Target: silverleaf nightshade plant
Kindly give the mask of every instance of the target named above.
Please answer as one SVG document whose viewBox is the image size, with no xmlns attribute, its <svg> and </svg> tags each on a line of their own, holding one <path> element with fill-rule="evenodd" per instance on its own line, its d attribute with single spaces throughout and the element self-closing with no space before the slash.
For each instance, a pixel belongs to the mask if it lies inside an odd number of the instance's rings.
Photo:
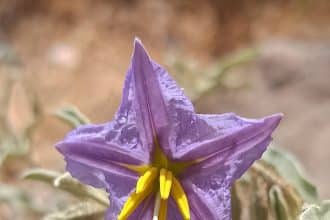
<svg viewBox="0 0 330 220">
<path fill-rule="evenodd" d="M 282 114 L 276 114 L 259 119 L 247 119 L 231 113 L 216 115 L 196 113 L 191 103 L 165 69 L 151 59 L 145 50 L 139 39 L 134 40 L 134 50 L 130 66 L 126 76 L 121 105 L 112 121 L 97 125 L 84 125 L 70 132 L 63 141 L 57 143 L 56 147 L 64 156 L 67 163 L 66 169 L 76 178 L 82 182 L 100 188 L 104 188 L 109 192 L 110 206 L 104 219 L 110 220 L 119 219 L 150 220 L 154 219 L 187 220 L 227 220 L 231 219 L 231 211 L 230 190 L 232 183 L 242 175 L 251 165 L 255 160 L 259 159 L 271 140 L 271 135 L 281 119 Z"/>
</svg>

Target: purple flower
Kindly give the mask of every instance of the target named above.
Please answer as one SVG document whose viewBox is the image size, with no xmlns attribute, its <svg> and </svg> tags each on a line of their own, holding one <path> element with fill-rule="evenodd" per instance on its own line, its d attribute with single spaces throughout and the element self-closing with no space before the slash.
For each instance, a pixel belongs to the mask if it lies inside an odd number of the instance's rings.
<svg viewBox="0 0 330 220">
<path fill-rule="evenodd" d="M 76 178 L 82 182 L 97 187 L 104 188 L 109 192 L 110 206 L 107 212 L 106 219 L 139 219 L 144 220 L 159 219 L 226 220 L 231 219 L 230 188 L 234 180 L 240 177 L 262 154 L 271 140 L 271 134 L 278 125 L 282 115 L 278 114 L 259 119 L 249 119 L 240 117 L 232 113 L 218 115 L 198 114 L 194 111 L 192 104 L 184 95 L 182 89 L 178 88 L 175 82 L 164 69 L 150 58 L 139 40 L 135 40 L 131 64 L 126 77 L 121 105 L 113 120 L 104 124 L 82 126 L 68 134 L 64 140 L 56 145 L 57 149 L 63 154 L 67 163 L 67 170 Z"/>
</svg>

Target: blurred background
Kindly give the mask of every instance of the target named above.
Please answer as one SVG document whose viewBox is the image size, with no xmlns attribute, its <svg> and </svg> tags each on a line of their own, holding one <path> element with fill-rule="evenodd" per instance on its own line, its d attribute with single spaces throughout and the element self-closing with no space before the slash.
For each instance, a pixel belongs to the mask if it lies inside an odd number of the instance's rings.
<svg viewBox="0 0 330 220">
<path fill-rule="evenodd" d="M 119 104 L 124 77 L 129 64 L 134 37 L 138 36 L 154 59 L 168 69 L 195 102 L 196 110 L 201 113 L 212 113 L 235 112 L 246 117 L 258 117 L 282 111 L 285 117 L 274 135 L 275 143 L 293 153 L 301 161 L 308 176 L 317 185 L 321 198 L 329 198 L 330 136 L 330 0 L 216 0 L 196 1 L 134 0 L 118 1 L 96 0 L 0 0 L 0 123 L 1 153 L 0 181 L 3 186 L 25 188 L 23 199 L 35 198 L 37 204 L 52 205 L 68 198 L 59 195 L 54 198 L 54 191 L 43 185 L 20 180 L 21 172 L 35 166 L 64 172 L 64 161 L 53 145 L 69 131 L 70 127 L 56 119 L 53 114 L 58 108 L 69 105 L 75 105 L 95 123 L 105 122 L 112 118 Z M 8 205 L 0 203 L 0 219 L 18 219 Z M 6 141 L 16 148 L 16 153 L 4 147 Z M 23 219 L 38 219 L 34 214 Z M 7 187 L 0 195 L 7 195 Z M 16 137 L 29 137 L 24 139 Z M 9 155 L 10 159 L 4 160 Z"/>
</svg>

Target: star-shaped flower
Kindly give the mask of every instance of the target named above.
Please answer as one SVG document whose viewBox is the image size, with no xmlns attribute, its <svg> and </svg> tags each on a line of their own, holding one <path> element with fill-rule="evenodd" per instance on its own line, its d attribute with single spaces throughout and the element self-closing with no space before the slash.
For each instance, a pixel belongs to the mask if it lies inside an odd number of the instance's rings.
<svg viewBox="0 0 330 220">
<path fill-rule="evenodd" d="M 67 170 L 76 178 L 82 182 L 96 187 L 105 188 L 109 193 L 110 205 L 105 219 L 110 220 L 119 219 L 146 220 L 156 219 L 163 220 L 167 219 L 174 220 L 186 219 L 197 220 L 230 220 L 231 216 L 230 188 L 233 182 L 243 174 L 256 159 L 260 158 L 271 140 L 271 134 L 278 125 L 282 115 L 278 114 L 259 119 L 249 119 L 240 117 L 231 112 L 219 115 L 203 114 L 196 113 L 191 103 L 169 75 L 166 70 L 150 58 L 139 40 L 135 40 L 133 56 L 126 78 L 121 105 L 113 120 L 104 124 L 82 126 L 69 133 L 64 140 L 58 143 L 56 147 L 64 156 L 67 163 Z"/>
</svg>

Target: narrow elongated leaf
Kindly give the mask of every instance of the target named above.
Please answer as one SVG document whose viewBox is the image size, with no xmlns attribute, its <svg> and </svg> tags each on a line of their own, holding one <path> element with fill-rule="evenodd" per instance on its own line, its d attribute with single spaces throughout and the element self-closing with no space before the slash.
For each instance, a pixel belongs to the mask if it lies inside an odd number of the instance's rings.
<svg viewBox="0 0 330 220">
<path fill-rule="evenodd" d="M 82 125 L 90 123 L 89 119 L 82 113 L 81 113 L 79 109 L 73 106 L 68 106 L 63 108 L 62 108 L 57 111 L 54 113 L 56 117 L 67 123 L 74 128 L 79 126 Z"/>
<path fill-rule="evenodd" d="M 109 203 L 106 192 L 102 190 L 91 187 L 92 186 L 85 185 L 73 178 L 67 173 L 63 174 L 53 171 L 41 169 L 34 169 L 30 170 L 23 174 L 23 178 L 26 179 L 41 181 L 50 184 L 54 187 L 65 191 L 70 193 L 79 198 L 91 199 L 106 207 L 109 206 Z"/>
<path fill-rule="evenodd" d="M 106 208 L 105 207 L 101 205 L 94 202 L 82 202 L 68 207 L 67 209 L 56 212 L 47 215 L 42 219 L 45 220 L 77 220 L 84 219 L 88 220 L 95 219 L 101 219 L 102 215 L 103 217 L 106 210 Z"/>
</svg>

